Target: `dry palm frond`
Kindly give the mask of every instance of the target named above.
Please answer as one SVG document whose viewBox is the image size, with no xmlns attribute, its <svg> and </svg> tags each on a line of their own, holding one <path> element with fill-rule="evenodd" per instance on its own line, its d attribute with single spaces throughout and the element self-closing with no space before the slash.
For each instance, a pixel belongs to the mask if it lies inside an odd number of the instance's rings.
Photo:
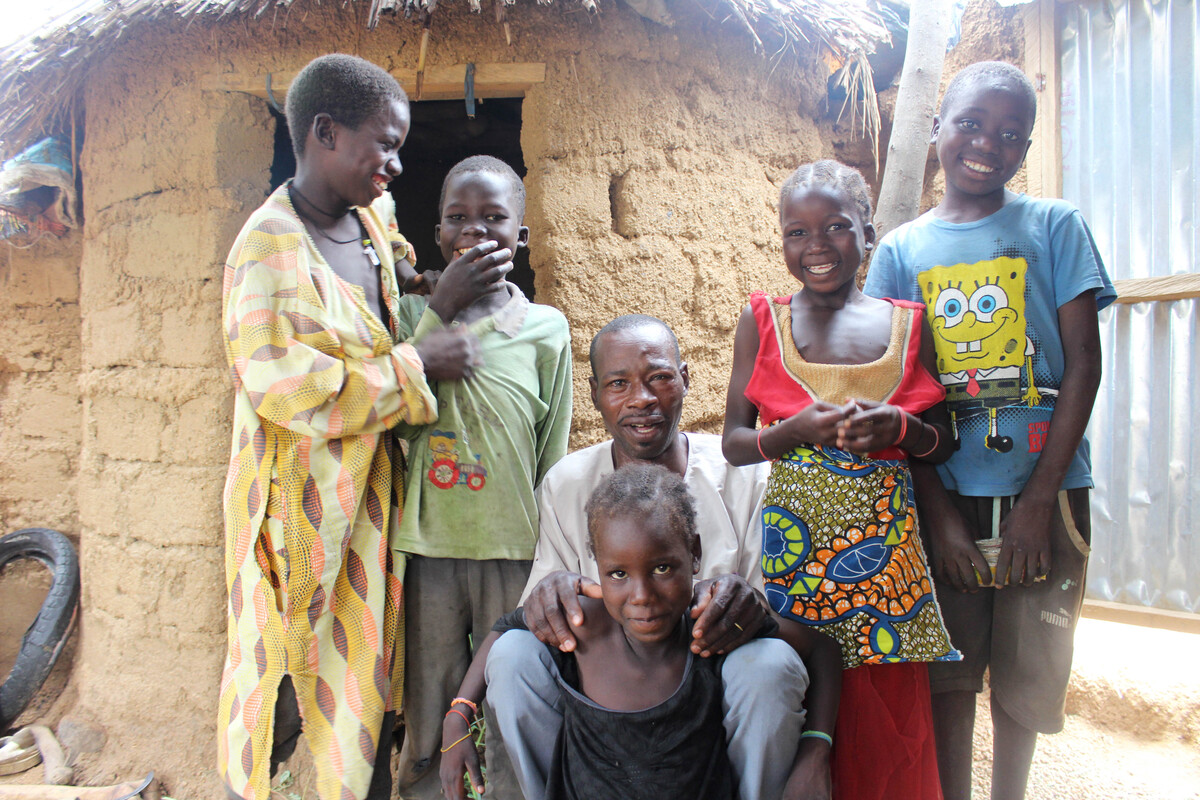
<svg viewBox="0 0 1200 800">
<path fill-rule="evenodd" d="M 842 0 L 836 3 L 823 0 L 694 0 L 713 15 L 721 8 L 749 32 L 758 50 L 765 50 L 769 41 L 775 48 L 773 55 L 777 60 L 788 54 L 798 55 L 802 47 L 824 49 L 833 60 L 842 63 L 837 80 L 848 93 L 838 118 L 849 110 L 852 124 L 860 119 L 859 134 L 869 140 L 878 170 L 878 145 L 881 123 L 872 70 L 867 58 L 878 44 L 890 41 L 890 35 L 882 19 L 868 0 Z"/>
<path fill-rule="evenodd" d="M 726 10 L 748 29 L 759 47 L 767 40 L 775 40 L 786 49 L 793 50 L 805 44 L 826 48 L 840 58 L 846 60 L 858 53 L 872 53 L 876 43 L 888 41 L 890 37 L 882 19 L 867 0 L 842 0 L 838 3 L 827 0 L 696 0 L 699 4 Z"/>
<path fill-rule="evenodd" d="M 865 53 L 847 62 L 836 74 L 837 85 L 847 93 L 838 115 L 838 122 L 849 110 L 851 130 L 857 121 L 859 126 L 859 135 L 870 140 L 876 175 L 879 169 L 879 136 L 881 128 L 881 121 L 873 74 Z"/>
<path fill-rule="evenodd" d="M 136 25 L 169 18 L 216 21 L 237 17 L 258 17 L 271 10 L 320 1 L 316 0 L 81 0 L 79 5 L 0 51 L 0 150 L 11 155 L 39 136 L 68 129 L 79 94 L 95 61 L 118 47 Z M 862 59 L 879 43 L 889 38 L 881 19 L 867 0 L 692 0 L 715 18 L 734 21 L 748 32 L 755 48 L 778 59 L 786 55 L 825 50 L 842 63 Z M 368 28 L 375 27 L 384 12 L 423 19 L 434 11 L 439 0 L 371 0 L 365 23 Z M 597 0 L 576 0 L 586 11 L 597 13 Z M 507 26 L 507 20 L 499 15 L 500 5 L 513 5 L 517 0 L 495 0 L 500 23 Z M 473 10 L 480 11 L 480 0 L 467 0 Z M 368 0 L 341 0 L 347 5 Z M 540 6 L 554 0 L 537 0 Z"/>
</svg>

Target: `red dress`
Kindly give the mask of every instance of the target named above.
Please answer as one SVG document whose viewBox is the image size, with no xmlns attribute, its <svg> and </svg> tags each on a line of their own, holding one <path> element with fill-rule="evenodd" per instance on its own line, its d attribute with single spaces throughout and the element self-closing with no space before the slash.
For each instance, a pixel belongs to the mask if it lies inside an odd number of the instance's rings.
<svg viewBox="0 0 1200 800">
<path fill-rule="evenodd" d="M 842 696 L 832 752 L 833 787 L 835 800 L 942 800 L 933 734 L 926 664 L 921 660 L 903 660 L 896 650 L 878 649 L 864 627 L 861 637 L 839 631 L 844 663 L 857 666 L 843 670 Z M 830 365 L 806 363 L 796 349 L 791 332 L 790 297 L 770 299 L 759 291 L 750 297 L 759 335 L 759 351 L 744 395 L 757 406 L 764 426 L 791 416 L 820 399 L 839 405 L 852 397 L 888 402 L 916 415 L 943 399 L 943 386 L 919 363 L 923 307 L 917 303 L 890 299 L 894 307 L 892 336 L 887 352 L 878 361 L 861 365 Z M 770 550 L 764 535 L 763 568 L 772 605 L 796 603 L 783 612 L 801 621 L 817 622 L 815 609 L 804 612 L 803 598 L 779 584 L 780 563 L 788 553 Z M 898 447 L 870 454 L 870 459 L 903 460 L 907 454 Z M 924 587 L 929 606 L 937 614 L 931 586 L 922 574 L 915 595 Z M 956 658 L 946 638 L 931 657 Z M 851 585 L 847 591 L 856 593 L 855 607 L 862 601 L 867 582 Z M 783 465 L 801 449 L 785 456 L 773 465 L 773 472 L 793 465 Z M 910 554 L 927 573 L 919 546 Z M 816 624 L 822 624 L 834 614 L 825 610 Z M 835 568 L 830 559 L 817 574 L 825 577 L 824 567 Z M 845 587 L 825 583 L 831 592 Z M 916 542 L 914 512 L 910 524 Z M 804 574 L 816 587 L 820 583 Z M 945 633 L 938 616 L 937 627 Z"/>
</svg>

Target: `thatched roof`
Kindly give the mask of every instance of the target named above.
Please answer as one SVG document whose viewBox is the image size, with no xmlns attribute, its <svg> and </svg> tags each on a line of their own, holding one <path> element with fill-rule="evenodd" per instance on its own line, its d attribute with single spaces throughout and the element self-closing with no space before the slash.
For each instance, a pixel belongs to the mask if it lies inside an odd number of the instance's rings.
<svg viewBox="0 0 1200 800">
<path fill-rule="evenodd" d="M 93 62 L 118 47 L 134 26 L 169 18 L 219 21 L 240 16 L 257 17 L 307 0 L 82 0 L 80 5 L 0 51 L 0 141 L 4 152 L 10 155 L 41 135 L 71 130 L 76 98 Z M 676 9 L 688 8 L 747 30 L 756 48 L 773 59 L 792 53 L 822 51 L 841 62 L 862 61 L 888 34 L 870 0 L 689 0 Z M 439 0 L 370 0 L 369 10 L 365 0 L 334 0 L 346 5 L 357 3 L 366 10 L 365 24 L 373 29 L 383 15 L 401 15 L 422 18 L 434 12 Z M 666 9 L 661 0 L 627 0 L 628 4 L 653 20 L 655 8 Z M 492 0 L 497 21 L 503 22 L 506 8 L 517 0 Z M 588 12 L 598 12 L 597 0 L 577 0 Z M 468 0 L 473 11 L 481 11 L 481 0 Z M 554 0 L 538 0 L 541 5 Z"/>
</svg>

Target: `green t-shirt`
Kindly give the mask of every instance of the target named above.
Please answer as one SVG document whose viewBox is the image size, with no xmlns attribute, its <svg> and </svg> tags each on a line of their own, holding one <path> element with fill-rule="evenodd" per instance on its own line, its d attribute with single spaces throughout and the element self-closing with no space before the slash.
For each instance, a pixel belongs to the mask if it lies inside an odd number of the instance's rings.
<svg viewBox="0 0 1200 800">
<path fill-rule="evenodd" d="M 409 441 L 407 488 L 402 517 L 391 542 L 393 549 L 429 557 L 531 560 L 537 539 L 538 519 L 534 491 L 548 469 L 566 453 L 572 410 L 572 367 L 569 331 L 565 317 L 555 308 L 531 303 L 510 284 L 511 299 L 499 311 L 468 326 L 480 341 L 483 364 L 468 381 L 429 382 L 438 404 L 439 422 L 422 426 L 400 425 L 395 431 Z M 443 323 L 422 297 L 409 295 L 400 300 L 399 337 L 415 342 Z"/>
</svg>

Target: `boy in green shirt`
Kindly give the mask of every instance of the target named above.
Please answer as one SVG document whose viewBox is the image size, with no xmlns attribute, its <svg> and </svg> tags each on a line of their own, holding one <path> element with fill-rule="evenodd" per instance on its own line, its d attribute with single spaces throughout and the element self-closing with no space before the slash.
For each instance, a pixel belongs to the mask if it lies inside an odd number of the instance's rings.
<svg viewBox="0 0 1200 800">
<path fill-rule="evenodd" d="M 571 357 L 568 323 L 558 310 L 529 302 L 515 285 L 502 281 L 452 320 L 441 320 L 421 296 L 403 297 L 399 312 L 401 337 L 417 341 L 446 322 L 467 327 L 480 341 L 481 363 L 463 380 L 431 383 L 438 405 L 439 421 L 432 425 L 396 428 L 409 442 L 409 477 L 404 514 L 391 546 L 409 555 L 405 580 L 406 650 L 411 656 L 405 664 L 405 734 L 398 785 L 401 797 L 435 800 L 442 795 L 438 770 L 442 719 L 471 661 L 468 634 L 481 643 L 497 618 L 518 605 L 530 568 L 539 525 L 533 490 L 550 467 L 566 453 L 572 406 Z M 472 248 L 489 243 L 512 252 L 528 243 L 528 228 L 522 225 L 525 197 L 522 181 L 508 165 L 492 157 L 475 156 L 452 167 L 443 185 L 437 240 L 446 263 L 472 257 Z"/>
</svg>

